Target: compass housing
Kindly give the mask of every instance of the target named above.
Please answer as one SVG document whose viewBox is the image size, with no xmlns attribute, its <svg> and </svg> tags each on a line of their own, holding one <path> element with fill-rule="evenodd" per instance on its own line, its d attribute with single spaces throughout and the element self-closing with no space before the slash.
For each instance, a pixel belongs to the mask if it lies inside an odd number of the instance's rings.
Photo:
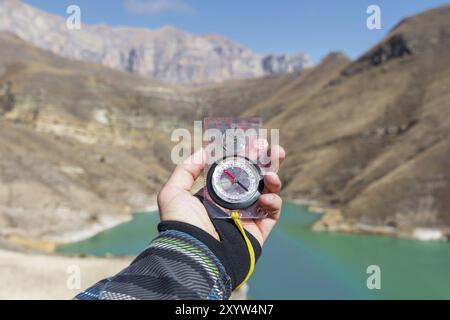
<svg viewBox="0 0 450 320">
<path fill-rule="evenodd" d="M 236 155 L 231 156 L 227 156 L 217 161 L 209 168 L 206 179 L 206 186 L 209 194 L 214 202 L 215 202 L 224 208 L 233 210 L 249 208 L 256 202 L 263 191 L 264 187 L 264 180 L 260 167 L 246 157 Z M 249 179 L 253 179 L 252 185 L 255 184 L 254 188 L 243 193 L 242 194 L 228 195 L 235 198 L 232 202 L 230 198 L 226 200 L 227 196 L 226 191 L 221 190 L 214 184 L 218 183 L 214 179 L 215 172 L 219 169 L 220 170 L 227 161 L 239 163 L 238 168 L 247 174 Z M 240 195 L 242 195 L 242 200 L 238 199 Z M 233 181 L 230 183 L 235 183 L 238 181 Z"/>
</svg>

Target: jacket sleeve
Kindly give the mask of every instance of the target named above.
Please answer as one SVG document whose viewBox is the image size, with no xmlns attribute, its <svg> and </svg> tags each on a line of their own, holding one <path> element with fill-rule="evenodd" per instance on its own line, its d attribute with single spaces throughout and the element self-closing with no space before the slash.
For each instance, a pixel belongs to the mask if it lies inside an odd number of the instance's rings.
<svg viewBox="0 0 450 320">
<path fill-rule="evenodd" d="M 129 266 L 113 277 L 101 281 L 77 295 L 74 299 L 98 300 L 111 299 L 228 299 L 232 290 L 232 283 L 222 264 L 210 249 L 203 243 L 189 234 L 178 230 L 167 230 L 162 232 L 151 243 Z"/>
</svg>

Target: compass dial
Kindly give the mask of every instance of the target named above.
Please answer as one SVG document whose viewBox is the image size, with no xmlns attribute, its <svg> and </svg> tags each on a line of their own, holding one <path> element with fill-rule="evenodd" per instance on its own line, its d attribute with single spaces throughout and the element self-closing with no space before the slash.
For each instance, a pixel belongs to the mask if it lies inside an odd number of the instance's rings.
<svg viewBox="0 0 450 320">
<path fill-rule="evenodd" d="M 230 209 L 241 209 L 249 207 L 256 202 L 261 193 L 264 186 L 263 182 L 263 178 L 257 165 L 250 161 L 246 158 L 238 156 L 231 156 L 218 161 L 210 168 L 207 178 L 207 185 L 208 191 L 215 202 L 224 207 Z"/>
</svg>

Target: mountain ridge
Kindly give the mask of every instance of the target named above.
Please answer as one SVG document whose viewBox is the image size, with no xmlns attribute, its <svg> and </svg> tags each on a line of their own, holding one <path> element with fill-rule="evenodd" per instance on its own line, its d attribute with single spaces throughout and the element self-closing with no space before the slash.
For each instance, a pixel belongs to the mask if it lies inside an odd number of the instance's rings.
<svg viewBox="0 0 450 320">
<path fill-rule="evenodd" d="M 234 79 L 259 77 L 271 74 L 294 72 L 313 65 L 310 59 L 306 54 L 290 55 L 259 55 L 227 38 L 216 34 L 196 35 L 170 26 L 152 30 L 144 28 L 122 27 L 111 27 L 104 25 L 82 25 L 82 30 L 67 30 L 65 18 L 52 15 L 16 0 L 7 0 L 0 3 L 0 30 L 16 33 L 26 41 L 64 57 L 95 62 L 114 68 L 134 73 L 166 83 L 178 84 L 203 85 Z"/>
<path fill-rule="evenodd" d="M 304 198 L 320 200 L 332 209 L 315 228 L 322 230 L 336 230 L 393 234 L 413 235 L 415 228 L 435 228 L 441 231 L 443 239 L 450 234 L 450 203 L 445 195 L 450 193 L 450 180 L 448 176 L 448 167 L 450 98 L 448 90 L 450 86 L 450 59 L 447 53 L 450 49 L 450 6 L 442 6 L 406 19 L 359 58 L 343 67 L 333 78 L 305 100 L 295 99 L 285 112 L 268 121 L 270 126 L 284 128 L 284 143 L 291 147 L 290 157 L 286 161 L 286 169 L 282 174 L 286 183 L 285 194 L 295 198 L 300 195 Z"/>
<path fill-rule="evenodd" d="M 229 81 L 204 88 L 187 88 L 167 85 L 128 73 L 87 62 L 65 59 L 31 45 L 10 34 L 0 34 L 0 144 L 5 151 L 0 158 L 0 203 L 9 204 L 0 209 L 0 222 L 9 227 L 2 229 L 3 234 L 28 234 L 40 239 L 52 239 L 110 216 L 121 216 L 148 203 L 147 195 L 156 192 L 174 166 L 167 157 L 170 153 L 169 133 L 176 127 L 191 128 L 193 120 L 208 116 L 263 116 L 267 128 L 280 128 L 281 142 L 288 154 L 280 173 L 283 183 L 283 196 L 289 199 L 305 199 L 319 202 L 328 211 L 314 227 L 319 230 L 343 231 L 415 236 L 417 229 L 436 230 L 441 239 L 450 236 L 450 179 L 449 175 L 450 97 L 450 6 L 444 6 L 407 19 L 355 61 L 351 61 L 341 53 L 331 53 L 315 67 L 287 74 L 272 75 L 261 78 Z M 65 185 L 70 186 L 73 197 L 65 196 Z M 79 206 L 79 199 L 88 199 L 86 207 Z M 36 201 L 36 189 L 46 201 Z M 73 222 L 73 226 L 64 225 L 65 217 Z M 127 170 L 123 164 L 129 165 L 134 170 Z M 51 222 L 41 228 L 44 221 Z"/>
</svg>

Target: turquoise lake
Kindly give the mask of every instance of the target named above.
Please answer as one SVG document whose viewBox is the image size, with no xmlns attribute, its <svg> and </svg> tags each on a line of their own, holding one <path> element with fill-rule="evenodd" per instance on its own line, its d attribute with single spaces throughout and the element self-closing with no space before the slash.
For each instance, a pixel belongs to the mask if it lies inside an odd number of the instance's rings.
<svg viewBox="0 0 450 320">
<path fill-rule="evenodd" d="M 319 214 L 307 212 L 305 207 L 288 203 L 284 205 L 281 219 L 263 249 L 263 253 L 249 282 L 250 286 L 249 297 L 257 299 L 450 299 L 450 242 L 408 240 L 378 236 L 353 235 L 341 233 L 315 232 L 309 229 L 310 225 L 319 218 Z M 151 239 L 157 235 L 156 228 L 159 218 L 155 213 L 135 214 L 132 220 L 101 233 L 89 239 L 60 247 L 58 251 L 66 254 L 81 253 L 102 256 L 109 254 L 118 255 L 135 255 L 145 248 Z M 369 274 L 365 272 L 369 265 L 378 265 L 381 270 L 381 289 L 368 290 L 366 283 Z"/>
</svg>

